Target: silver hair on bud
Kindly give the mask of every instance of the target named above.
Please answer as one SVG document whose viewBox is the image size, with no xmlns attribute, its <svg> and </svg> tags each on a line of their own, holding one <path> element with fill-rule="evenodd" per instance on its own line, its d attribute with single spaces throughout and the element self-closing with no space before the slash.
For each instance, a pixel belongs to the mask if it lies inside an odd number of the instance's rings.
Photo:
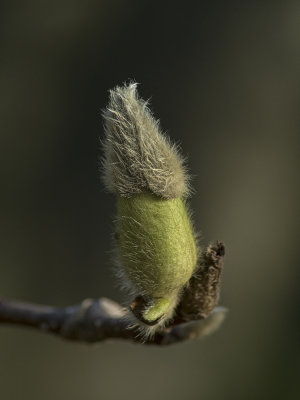
<svg viewBox="0 0 300 400">
<path fill-rule="evenodd" d="M 169 199 L 188 196 L 188 177 L 185 171 L 183 160 L 179 155 L 177 149 L 161 131 L 158 120 L 154 118 L 145 101 L 138 96 L 136 83 L 131 83 L 122 87 L 117 87 L 110 91 L 110 98 L 108 106 L 103 113 L 106 138 L 104 145 L 104 183 L 109 190 L 125 197 L 129 197 L 143 191 L 148 191 L 162 198 Z"/>
</svg>

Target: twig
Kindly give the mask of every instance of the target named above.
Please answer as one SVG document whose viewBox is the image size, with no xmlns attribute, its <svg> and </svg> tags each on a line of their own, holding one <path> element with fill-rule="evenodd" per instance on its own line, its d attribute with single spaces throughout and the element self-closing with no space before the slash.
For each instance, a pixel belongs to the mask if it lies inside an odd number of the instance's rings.
<svg viewBox="0 0 300 400">
<path fill-rule="evenodd" d="M 0 323 L 6 323 L 35 328 L 41 331 L 55 334 L 65 339 L 92 343 L 116 338 L 123 339 L 128 339 L 135 342 L 142 342 L 136 329 L 128 327 L 128 323 L 124 317 L 127 311 L 117 303 L 104 297 L 99 299 L 86 299 L 81 304 L 62 308 L 52 307 L 4 299 L 0 299 Z M 224 247 L 219 241 L 216 246 L 209 246 L 204 255 L 202 263 L 191 283 L 183 295 L 182 300 L 177 309 L 176 316 L 171 325 L 156 333 L 154 337 L 144 342 L 147 344 L 166 345 L 200 337 L 210 334 L 220 326 L 225 317 L 226 309 L 222 307 L 215 307 L 219 293 L 219 287 L 220 273 L 223 265 Z M 206 301 L 203 300 L 203 296 L 210 299 Z M 196 313 L 197 305 L 200 311 Z M 201 278 L 203 285 L 199 284 Z"/>
</svg>

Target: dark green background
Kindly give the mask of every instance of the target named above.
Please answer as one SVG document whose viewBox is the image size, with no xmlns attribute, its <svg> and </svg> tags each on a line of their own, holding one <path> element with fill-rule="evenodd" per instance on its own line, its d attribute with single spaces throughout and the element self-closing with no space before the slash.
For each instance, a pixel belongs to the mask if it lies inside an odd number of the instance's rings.
<svg viewBox="0 0 300 400">
<path fill-rule="evenodd" d="M 139 92 L 145 98 L 151 97 L 152 108 L 161 121 L 162 127 L 181 145 L 183 153 L 188 155 L 195 193 L 191 200 L 197 227 L 203 234 L 204 244 L 214 239 L 222 239 L 228 247 L 220 302 L 231 310 L 222 328 L 210 338 L 165 348 L 145 347 L 119 341 L 95 345 L 76 344 L 30 330 L 1 326 L 0 331 L 0 400 L 105 399 L 227 399 L 298 399 L 300 395 L 299 318 L 299 272 L 298 249 L 299 165 L 297 155 L 299 142 L 300 48 L 300 1 L 150 1 L 27 1 L 0 2 L 0 191 L 0 292 L 1 296 L 54 305 L 70 305 L 88 297 L 108 296 L 119 301 L 122 297 L 117 288 L 110 268 L 112 223 L 114 216 L 114 198 L 103 190 L 98 173 L 99 139 L 103 134 L 100 111 L 107 103 L 109 89 L 131 78 L 140 83 Z"/>
</svg>

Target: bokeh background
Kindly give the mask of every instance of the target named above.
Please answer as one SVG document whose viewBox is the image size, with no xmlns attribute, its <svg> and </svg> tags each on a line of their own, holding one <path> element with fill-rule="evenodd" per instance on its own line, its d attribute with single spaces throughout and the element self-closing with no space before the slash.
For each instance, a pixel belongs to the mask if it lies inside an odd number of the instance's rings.
<svg viewBox="0 0 300 400">
<path fill-rule="evenodd" d="M 3 297 L 61 306 L 80 302 L 83 298 L 106 296 L 116 300 L 122 300 L 111 270 L 111 238 L 115 199 L 103 189 L 98 172 L 99 138 L 104 137 L 100 111 L 107 103 L 109 89 L 129 79 L 137 80 L 141 97 L 150 98 L 153 111 L 160 118 L 162 126 L 188 155 L 195 193 L 191 200 L 198 229 L 202 231 L 204 245 L 214 239 L 222 239 L 228 247 L 220 302 L 231 310 L 222 328 L 211 337 L 165 348 L 147 347 L 120 341 L 93 345 L 74 343 L 27 329 L 0 326 L 0 400 L 71 399 L 207 399 L 300 399 L 300 346 L 298 237 L 299 177 L 298 148 L 299 144 L 300 50 L 300 3 L 296 0 L 276 1 L 146 1 L 62 0 L 46 1 L 28 0 L 24 1 L 0 1 L 0 182 L 1 186 L 0 207 L 0 292 Z"/>
</svg>

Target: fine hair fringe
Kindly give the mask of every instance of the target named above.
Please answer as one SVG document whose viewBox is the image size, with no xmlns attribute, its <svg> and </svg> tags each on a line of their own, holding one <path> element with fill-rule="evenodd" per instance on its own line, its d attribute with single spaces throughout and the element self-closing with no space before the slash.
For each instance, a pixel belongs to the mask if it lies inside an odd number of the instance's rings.
<svg viewBox="0 0 300 400">
<path fill-rule="evenodd" d="M 108 106 L 103 112 L 105 126 L 104 157 L 103 161 L 104 171 L 103 178 L 105 185 L 109 190 L 122 196 L 129 197 L 144 191 L 149 191 L 162 198 L 168 199 L 187 196 L 189 192 L 188 176 L 185 170 L 183 159 L 179 155 L 178 150 L 160 130 L 159 121 L 154 118 L 145 101 L 138 97 L 136 82 L 121 87 L 117 87 L 110 91 L 110 98 Z"/>
</svg>

